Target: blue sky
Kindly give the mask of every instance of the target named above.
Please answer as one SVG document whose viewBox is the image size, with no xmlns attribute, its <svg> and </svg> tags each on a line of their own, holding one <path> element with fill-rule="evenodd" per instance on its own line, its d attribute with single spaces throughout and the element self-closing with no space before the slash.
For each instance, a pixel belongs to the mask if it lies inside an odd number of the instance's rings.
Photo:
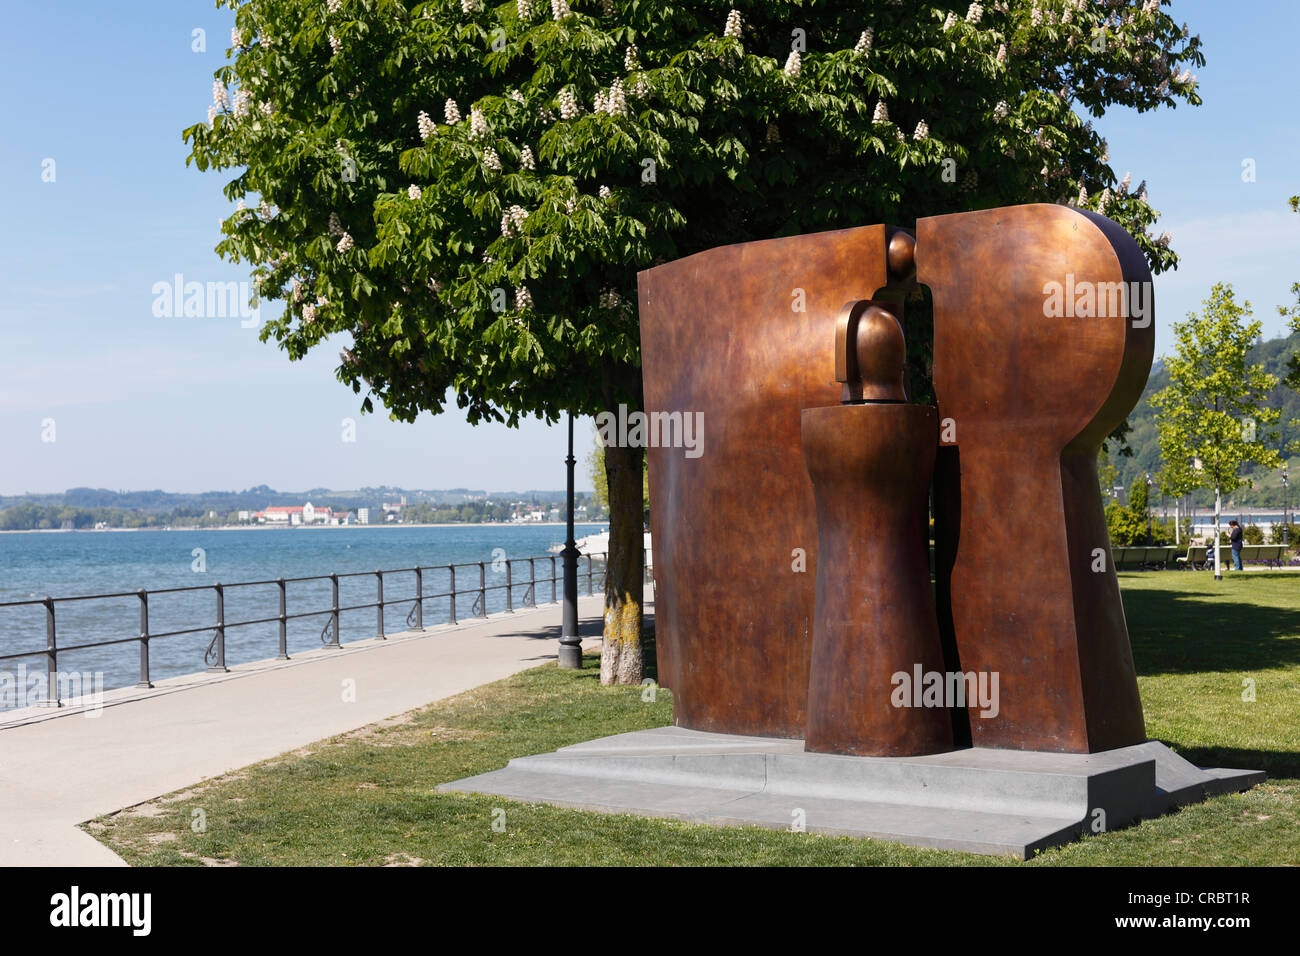
<svg viewBox="0 0 1300 956">
<path fill-rule="evenodd" d="M 74 486 L 183 491 L 242 488 L 264 483 L 283 489 L 391 484 L 409 487 L 562 488 L 564 429 L 531 422 L 517 430 L 467 424 L 456 410 L 409 425 L 359 414 L 358 398 L 334 379 L 334 350 L 294 363 L 235 319 L 155 318 L 153 285 L 181 273 L 189 281 L 247 281 L 247 272 L 217 258 L 218 222 L 228 211 L 221 176 L 187 168 L 180 130 L 202 119 L 211 100 L 212 71 L 224 62 L 233 15 L 206 2 L 143 0 L 111 5 L 87 0 L 49 0 L 10 7 L 0 42 L 0 176 L 4 228 L 0 232 L 0 438 L 0 494 L 59 490 Z M 1143 179 L 1184 262 L 1179 270 L 1156 279 L 1158 355 L 1171 349 L 1170 323 L 1197 306 L 1215 280 L 1229 281 L 1252 303 L 1268 337 L 1283 331 L 1274 307 L 1292 301 L 1288 286 L 1300 278 L 1300 218 L 1286 210 L 1286 198 L 1300 191 L 1294 37 L 1300 34 L 1300 4 L 1289 1 L 1176 0 L 1173 15 L 1205 39 L 1208 64 L 1198 72 L 1205 106 L 1141 115 L 1119 110 L 1096 124 L 1108 140 L 1116 173 Z M 207 52 L 192 52 L 192 30 L 206 29 Z M 345 417 L 357 420 L 356 442 L 340 440 Z M 56 161 L 54 183 L 41 182 L 46 158 Z M 1242 182 L 1244 159 L 1254 159 L 1256 180 Z M 46 419 L 54 419 L 55 442 L 41 441 Z M 580 458 L 591 429 L 579 426 Z M 579 488 L 591 487 L 580 466 Z"/>
</svg>

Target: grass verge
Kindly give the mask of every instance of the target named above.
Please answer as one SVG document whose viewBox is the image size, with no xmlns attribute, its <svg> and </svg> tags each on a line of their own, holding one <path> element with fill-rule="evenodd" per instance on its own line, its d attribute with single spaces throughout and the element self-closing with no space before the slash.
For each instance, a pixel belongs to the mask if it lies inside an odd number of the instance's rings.
<svg viewBox="0 0 1300 956">
<path fill-rule="evenodd" d="M 87 830 L 133 865 L 1045 865 L 1300 865 L 1300 578 L 1283 573 L 1243 572 L 1216 584 L 1207 573 L 1165 572 L 1120 575 L 1149 734 L 1201 765 L 1265 769 L 1271 780 L 1245 794 L 1223 796 L 1130 828 L 1092 837 L 1023 862 L 874 841 L 743 828 L 724 828 L 523 804 L 495 797 L 434 793 L 439 783 L 499 768 L 514 756 L 543 752 L 595 737 L 664 725 L 671 721 L 671 694 L 661 689 L 651 702 L 640 687 L 600 687 L 597 658 L 588 656 L 581 672 L 542 667 L 85 824 Z M 504 810 L 504 831 L 492 824 Z"/>
</svg>

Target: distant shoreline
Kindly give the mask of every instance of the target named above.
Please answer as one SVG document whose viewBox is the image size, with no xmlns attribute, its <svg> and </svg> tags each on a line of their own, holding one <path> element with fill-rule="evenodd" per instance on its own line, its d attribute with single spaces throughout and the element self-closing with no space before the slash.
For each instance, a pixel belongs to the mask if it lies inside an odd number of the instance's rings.
<svg viewBox="0 0 1300 956">
<path fill-rule="evenodd" d="M 523 522 L 460 522 L 438 523 L 397 523 L 334 525 L 244 525 L 126 528 L 38 529 L 24 529 L 0 530 L 0 534 L 51 534 L 166 531 L 173 532 L 262 530 L 267 531 L 332 530 L 346 530 L 390 528 L 488 527 L 510 528 L 521 527 L 566 527 L 566 522 L 542 521 Z M 608 525 L 608 521 L 586 521 L 575 521 L 575 525 Z"/>
</svg>

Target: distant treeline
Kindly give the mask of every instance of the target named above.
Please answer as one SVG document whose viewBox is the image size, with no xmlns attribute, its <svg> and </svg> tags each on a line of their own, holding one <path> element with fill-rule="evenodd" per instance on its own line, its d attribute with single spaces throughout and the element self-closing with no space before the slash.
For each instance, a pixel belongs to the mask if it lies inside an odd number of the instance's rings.
<svg viewBox="0 0 1300 956">
<path fill-rule="evenodd" d="M 78 507 L 66 504 L 41 504 L 25 502 L 0 511 L 0 531 L 92 529 L 101 524 L 111 528 L 213 527 L 242 524 L 237 510 L 223 511 L 214 508 L 182 507 L 153 512 L 115 507 Z M 508 522 L 519 506 L 493 501 L 471 501 L 456 505 L 433 505 L 427 502 L 408 503 L 400 513 L 400 523 Z M 575 496 L 579 507 L 587 506 L 591 514 L 578 511 L 577 520 L 598 520 L 604 512 L 596 512 L 588 494 L 581 493 Z M 375 502 L 363 502 L 359 507 L 369 507 L 372 526 L 387 523 L 385 514 Z M 261 510 L 265 505 L 261 504 L 244 510 L 251 511 Z M 527 499 L 530 503 L 545 504 L 541 500 Z M 560 507 L 560 521 L 566 516 Z"/>
</svg>

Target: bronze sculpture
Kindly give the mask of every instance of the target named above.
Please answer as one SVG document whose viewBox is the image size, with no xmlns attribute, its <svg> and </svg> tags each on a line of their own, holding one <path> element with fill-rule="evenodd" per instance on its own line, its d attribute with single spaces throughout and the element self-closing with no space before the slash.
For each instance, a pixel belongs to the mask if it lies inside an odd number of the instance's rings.
<svg viewBox="0 0 1300 956">
<path fill-rule="evenodd" d="M 814 610 L 818 575 L 817 506 L 803 458 L 805 409 L 814 421 L 862 396 L 831 359 L 843 303 L 867 299 L 896 312 L 914 281 L 930 286 L 935 302 L 935 384 L 940 445 L 934 477 L 938 615 L 946 670 L 1000 672 L 1003 702 L 995 717 L 974 719 L 954 712 L 956 740 L 986 747 L 1093 752 L 1140 742 L 1145 736 L 1129 646 L 1097 490 L 1094 455 L 1101 440 L 1133 408 L 1150 367 L 1154 326 L 1136 321 L 1130 300 L 1112 315 L 1048 319 L 1044 312 L 1044 287 L 1067 280 L 1112 289 L 1151 278 L 1135 242 L 1102 216 L 1058 206 L 1032 205 L 919 220 L 914 244 L 903 229 L 875 226 L 718 248 L 646 271 L 639 278 L 646 410 L 706 411 L 708 454 L 691 460 L 672 448 L 650 448 L 651 527 L 656 549 L 656 620 L 661 682 L 673 690 L 678 725 L 726 733 L 820 739 L 837 752 L 876 752 L 812 728 L 812 695 L 845 694 L 830 663 L 813 668 Z M 911 715 L 916 742 L 896 744 L 909 752 L 946 745 L 931 716 Z M 830 587 L 847 586 L 857 567 L 822 568 Z M 836 719 L 863 728 L 863 701 Z"/>
</svg>

